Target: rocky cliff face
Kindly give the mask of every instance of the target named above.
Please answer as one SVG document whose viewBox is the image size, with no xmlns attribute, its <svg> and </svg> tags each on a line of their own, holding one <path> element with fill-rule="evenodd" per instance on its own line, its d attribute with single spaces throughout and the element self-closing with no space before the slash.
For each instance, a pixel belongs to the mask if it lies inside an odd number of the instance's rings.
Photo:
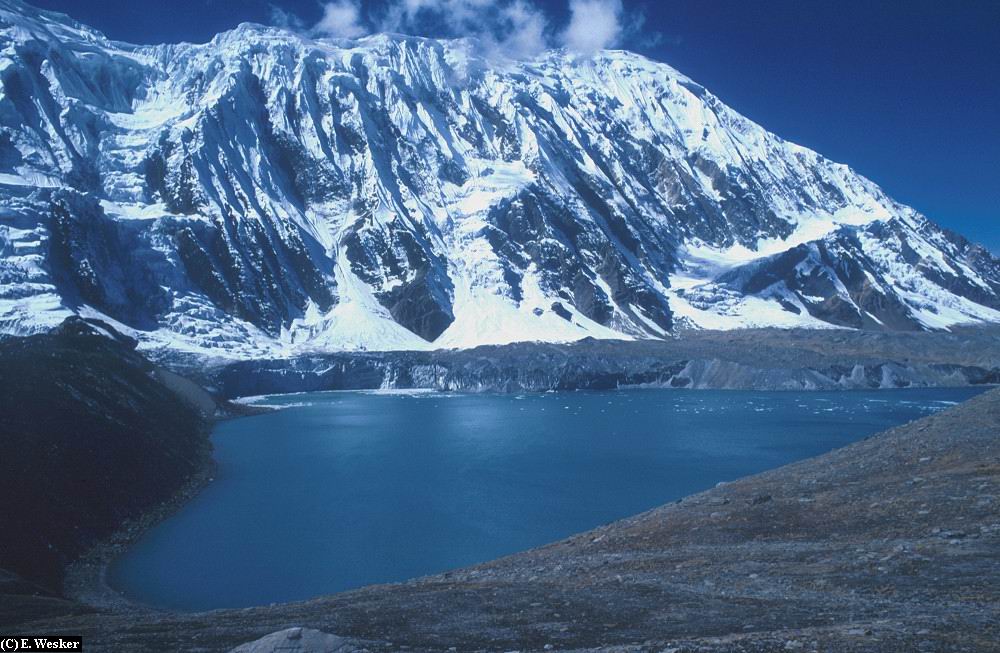
<svg viewBox="0 0 1000 653">
<path fill-rule="evenodd" d="M 0 2 L 0 205 L 0 330 L 25 333 L 51 326 L 73 312 L 110 318 L 147 346 L 253 356 L 345 349 L 425 349 L 530 340 L 568 341 L 580 338 L 655 338 L 686 327 L 808 326 L 912 330 L 1000 320 L 1000 263 L 987 252 L 939 228 L 846 167 L 777 137 L 728 108 L 707 90 L 668 66 L 619 50 L 582 58 L 556 50 L 527 61 L 483 59 L 473 43 L 380 35 L 354 41 L 311 40 L 287 31 L 245 24 L 202 45 L 135 46 L 114 42 L 64 16 L 6 0 Z"/>
<path fill-rule="evenodd" d="M 172 355 L 172 364 L 226 398 L 291 392 L 362 389 L 421 389 L 468 392 L 534 392 L 648 387 L 702 389 L 779 390 L 830 390 L 983 385 L 1000 383 L 1000 329 L 967 329 L 958 334 L 910 332 L 906 333 L 759 329 L 734 332 L 695 331 L 667 341 L 624 342 L 589 339 L 569 344 L 524 343 L 435 352 L 344 352 L 227 363 L 205 369 L 199 357 L 187 363 Z"/>
</svg>

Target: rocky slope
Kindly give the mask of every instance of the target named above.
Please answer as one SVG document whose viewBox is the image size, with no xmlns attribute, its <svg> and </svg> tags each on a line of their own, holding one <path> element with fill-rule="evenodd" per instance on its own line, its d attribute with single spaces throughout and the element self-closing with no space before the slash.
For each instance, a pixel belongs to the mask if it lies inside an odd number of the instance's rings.
<svg viewBox="0 0 1000 653">
<path fill-rule="evenodd" d="M 0 511 L 0 567 L 57 594 L 61 589 L 64 566 L 100 539 L 174 495 L 209 464 L 208 425 L 215 413 L 216 402 L 192 383 L 156 367 L 134 351 L 136 343 L 102 323 L 71 318 L 51 333 L 0 341 L 0 397 L 4 398 L 0 418 Z M 0 579 L 0 595 L 7 584 Z"/>
<path fill-rule="evenodd" d="M 740 480 L 561 542 L 482 565 L 396 585 L 376 586 L 302 603 L 197 614 L 132 612 L 50 617 L 19 625 L 19 630 L 83 635 L 88 651 L 221 651 L 295 625 L 336 634 L 328 640 L 343 650 L 482 651 L 586 650 L 704 652 L 849 651 L 870 653 L 1000 651 L 1000 407 L 1000 391 L 989 392 L 959 406 L 813 459 Z M 293 647 L 289 631 L 268 640 Z M 317 632 L 305 631 L 312 640 L 323 639 Z"/>
<path fill-rule="evenodd" d="M 1000 263 L 985 250 L 939 228 L 842 164 L 783 140 L 731 110 L 704 88 L 673 69 L 628 52 L 609 51 L 583 57 L 556 50 L 525 61 L 484 59 L 474 43 L 379 35 L 357 40 L 312 40 L 285 30 L 245 24 L 204 44 L 138 46 L 115 42 L 63 15 L 40 11 L 16 0 L 0 2 L 0 331 L 24 334 L 50 327 L 71 313 L 103 316 L 148 347 L 254 357 L 346 349 L 429 349 L 531 340 L 568 341 L 583 338 L 656 338 L 685 327 L 807 326 L 912 330 L 1000 320 Z"/>
</svg>

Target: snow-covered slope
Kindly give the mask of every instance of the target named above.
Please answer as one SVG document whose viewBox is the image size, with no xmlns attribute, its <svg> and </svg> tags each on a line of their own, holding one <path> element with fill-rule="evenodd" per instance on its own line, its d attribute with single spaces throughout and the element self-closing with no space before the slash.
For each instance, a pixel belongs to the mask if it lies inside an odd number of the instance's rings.
<svg viewBox="0 0 1000 653">
<path fill-rule="evenodd" d="M 706 89 L 669 67 L 627 52 L 608 51 L 584 58 L 554 50 L 529 61 L 484 60 L 473 42 L 379 35 L 353 41 L 311 40 L 284 30 L 245 24 L 202 45 L 135 46 L 114 42 L 62 15 L 40 11 L 14 0 L 0 1 L 0 331 L 24 333 L 47 328 L 73 312 L 107 318 L 149 346 L 246 356 L 340 349 L 425 349 L 518 341 L 661 337 L 681 327 L 730 328 L 754 325 L 918 329 L 1000 319 L 1000 263 L 986 251 L 940 229 L 846 167 L 779 138 L 729 109 Z"/>
</svg>

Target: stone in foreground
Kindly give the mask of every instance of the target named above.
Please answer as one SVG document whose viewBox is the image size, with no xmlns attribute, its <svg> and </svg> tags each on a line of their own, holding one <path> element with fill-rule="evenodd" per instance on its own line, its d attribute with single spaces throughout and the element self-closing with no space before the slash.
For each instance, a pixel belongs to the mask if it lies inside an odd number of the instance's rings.
<svg viewBox="0 0 1000 653">
<path fill-rule="evenodd" d="M 337 636 L 313 629 L 294 627 L 273 633 L 254 641 L 243 644 L 231 650 L 231 653 L 349 653 L 359 652 L 365 650 L 352 645 L 349 641 Z"/>
</svg>

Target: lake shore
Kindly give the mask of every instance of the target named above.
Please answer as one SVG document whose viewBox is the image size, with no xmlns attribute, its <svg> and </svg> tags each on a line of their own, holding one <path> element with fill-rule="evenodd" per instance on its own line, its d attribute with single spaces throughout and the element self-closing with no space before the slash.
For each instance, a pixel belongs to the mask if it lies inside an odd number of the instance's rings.
<svg viewBox="0 0 1000 653">
<path fill-rule="evenodd" d="M 93 545 L 79 558 L 67 566 L 63 583 L 63 595 L 68 599 L 98 610 L 135 613 L 160 611 L 159 608 L 145 605 L 130 598 L 111 586 L 108 579 L 109 568 L 116 558 L 137 542 L 146 532 L 181 509 L 213 481 L 217 466 L 210 441 L 211 432 L 219 421 L 234 419 L 270 412 L 270 408 L 237 402 L 223 402 L 212 408 L 216 414 L 204 427 L 203 437 L 206 444 L 199 458 L 198 467 L 175 494 L 160 504 L 149 509 L 136 518 L 125 522 L 111 534 Z"/>
<path fill-rule="evenodd" d="M 288 408 L 248 419 L 220 422 L 212 433 L 218 480 L 183 509 L 126 550 L 111 566 L 108 578 L 113 587 L 140 603 L 186 612 L 300 601 L 379 583 L 391 583 L 477 564 L 560 540 L 732 480 L 816 456 L 971 398 L 984 389 L 885 390 L 862 392 L 783 392 L 634 390 L 483 395 L 367 391 L 320 393 L 272 397 L 266 405 Z"/>
<path fill-rule="evenodd" d="M 125 523 L 111 535 L 93 546 L 82 556 L 67 567 L 63 585 L 63 594 L 68 599 L 79 602 L 93 609 L 133 613 L 159 610 L 134 601 L 112 587 L 108 581 L 109 568 L 114 561 L 149 530 L 181 509 L 213 480 L 216 464 L 210 452 L 206 452 L 200 468 L 173 497 L 146 512 L 138 518 Z"/>
<path fill-rule="evenodd" d="M 546 546 L 485 564 L 395 585 L 376 586 L 300 603 L 193 614 L 116 612 L 67 616 L 31 624 L 47 632 L 83 634 L 89 650 L 222 650 L 289 626 L 305 626 L 347 637 L 372 650 L 501 650 L 584 649 L 708 651 L 814 650 L 901 651 L 997 650 L 1000 635 L 1000 417 L 1000 391 L 994 390 L 953 408 L 824 455 L 721 486 L 670 505 Z"/>
</svg>

